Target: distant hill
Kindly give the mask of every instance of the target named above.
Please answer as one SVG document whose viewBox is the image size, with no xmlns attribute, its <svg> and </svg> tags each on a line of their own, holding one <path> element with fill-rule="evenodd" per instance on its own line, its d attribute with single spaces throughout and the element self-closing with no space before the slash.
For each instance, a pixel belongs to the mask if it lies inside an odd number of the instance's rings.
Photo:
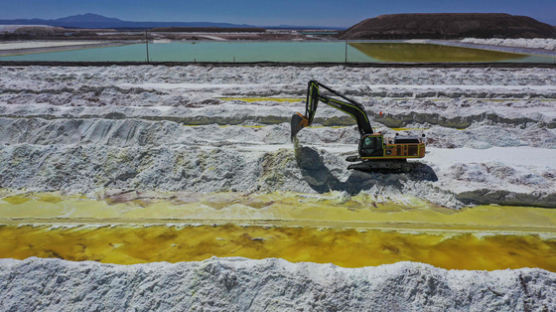
<svg viewBox="0 0 556 312">
<path fill-rule="evenodd" d="M 532 18 L 524 16 L 516 16 L 500 13 L 440 13 L 438 14 L 402 14 L 382 15 L 375 18 L 369 18 L 345 30 L 339 35 L 339 39 L 411 39 L 416 38 L 445 39 L 469 37 L 484 38 L 502 37 L 507 38 L 556 38 L 556 29 L 552 26 L 538 21 Z"/>
<path fill-rule="evenodd" d="M 106 29 L 111 28 L 122 29 L 148 29 L 158 27 L 215 27 L 238 28 L 250 28 L 255 26 L 249 25 L 239 24 L 204 22 L 140 22 L 126 21 L 115 18 L 111 18 L 96 14 L 87 13 L 85 14 L 71 16 L 55 19 L 24 19 L 0 20 L 0 24 L 7 25 L 45 25 L 72 28 L 89 28 Z"/>
<path fill-rule="evenodd" d="M 55 19 L 24 19 L 0 20 L 0 25 L 43 25 L 70 28 L 108 29 L 140 29 L 163 28 L 175 27 L 196 28 L 212 27 L 213 28 L 246 28 L 303 29 L 333 29 L 337 30 L 346 28 L 315 26 L 295 26 L 291 25 L 269 26 L 256 26 L 244 24 L 219 23 L 211 22 L 142 22 L 126 21 L 115 18 L 111 18 L 96 14 L 88 13 L 84 14 L 71 16 Z"/>
</svg>

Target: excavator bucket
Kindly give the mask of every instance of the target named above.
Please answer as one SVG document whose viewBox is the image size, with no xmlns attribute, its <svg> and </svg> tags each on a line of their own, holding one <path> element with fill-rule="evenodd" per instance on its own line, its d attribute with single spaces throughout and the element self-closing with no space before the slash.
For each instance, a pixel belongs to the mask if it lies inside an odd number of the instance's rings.
<svg viewBox="0 0 556 312">
<path fill-rule="evenodd" d="M 291 138 L 292 142 L 293 140 L 296 135 L 300 130 L 308 125 L 308 119 L 300 113 L 295 113 L 297 114 L 293 114 L 291 121 Z"/>
</svg>

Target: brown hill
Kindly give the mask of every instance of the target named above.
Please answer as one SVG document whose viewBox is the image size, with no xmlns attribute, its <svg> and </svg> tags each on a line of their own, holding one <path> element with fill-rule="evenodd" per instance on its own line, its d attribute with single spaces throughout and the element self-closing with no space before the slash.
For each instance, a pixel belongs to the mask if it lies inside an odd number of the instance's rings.
<svg viewBox="0 0 556 312">
<path fill-rule="evenodd" d="M 403 39 L 420 38 L 441 39 L 470 37 L 483 38 L 501 37 L 508 38 L 556 38 L 556 31 L 554 27 L 540 22 L 532 18 L 524 16 L 516 16 L 499 13 L 441 13 L 437 14 L 401 14 L 383 15 L 365 20 L 351 27 L 340 34 L 339 39 Z"/>
</svg>

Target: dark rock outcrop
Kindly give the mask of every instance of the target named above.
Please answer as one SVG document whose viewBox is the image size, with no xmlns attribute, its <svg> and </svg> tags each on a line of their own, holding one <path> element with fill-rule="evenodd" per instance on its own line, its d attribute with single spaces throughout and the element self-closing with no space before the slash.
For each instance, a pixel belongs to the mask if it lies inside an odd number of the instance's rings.
<svg viewBox="0 0 556 312">
<path fill-rule="evenodd" d="M 556 38 L 556 30 L 553 26 L 542 23 L 530 17 L 496 13 L 441 13 L 437 14 L 401 14 L 383 15 L 365 20 L 351 27 L 340 34 L 339 39 L 404 39 L 419 38 L 442 39 L 472 37 L 483 38 L 499 37 L 510 38 Z"/>
</svg>

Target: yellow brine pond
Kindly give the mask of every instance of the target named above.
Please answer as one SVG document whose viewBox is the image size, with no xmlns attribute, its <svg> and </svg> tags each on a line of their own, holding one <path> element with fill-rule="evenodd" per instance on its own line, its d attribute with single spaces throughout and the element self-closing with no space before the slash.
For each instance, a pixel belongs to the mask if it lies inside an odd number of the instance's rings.
<svg viewBox="0 0 556 312">
<path fill-rule="evenodd" d="M 406 261 L 418 261 L 449 269 L 483 269 L 488 270 L 527 267 L 537 267 L 556 272 L 556 210 L 542 208 L 488 205 L 462 208 L 458 210 L 440 207 L 416 198 L 400 200 L 381 199 L 362 194 L 346 198 L 339 193 L 317 194 L 283 193 L 254 194 L 232 193 L 141 193 L 133 191 L 92 197 L 54 193 L 31 193 L 10 195 L 5 192 L 0 202 L 0 257 L 22 259 L 29 257 L 55 257 L 70 260 L 93 260 L 107 263 L 128 264 L 158 261 L 174 262 L 203 260 L 213 256 L 224 257 L 240 256 L 255 259 L 278 257 L 294 262 L 305 261 L 335 264 L 346 267 L 358 267 Z"/>
</svg>

